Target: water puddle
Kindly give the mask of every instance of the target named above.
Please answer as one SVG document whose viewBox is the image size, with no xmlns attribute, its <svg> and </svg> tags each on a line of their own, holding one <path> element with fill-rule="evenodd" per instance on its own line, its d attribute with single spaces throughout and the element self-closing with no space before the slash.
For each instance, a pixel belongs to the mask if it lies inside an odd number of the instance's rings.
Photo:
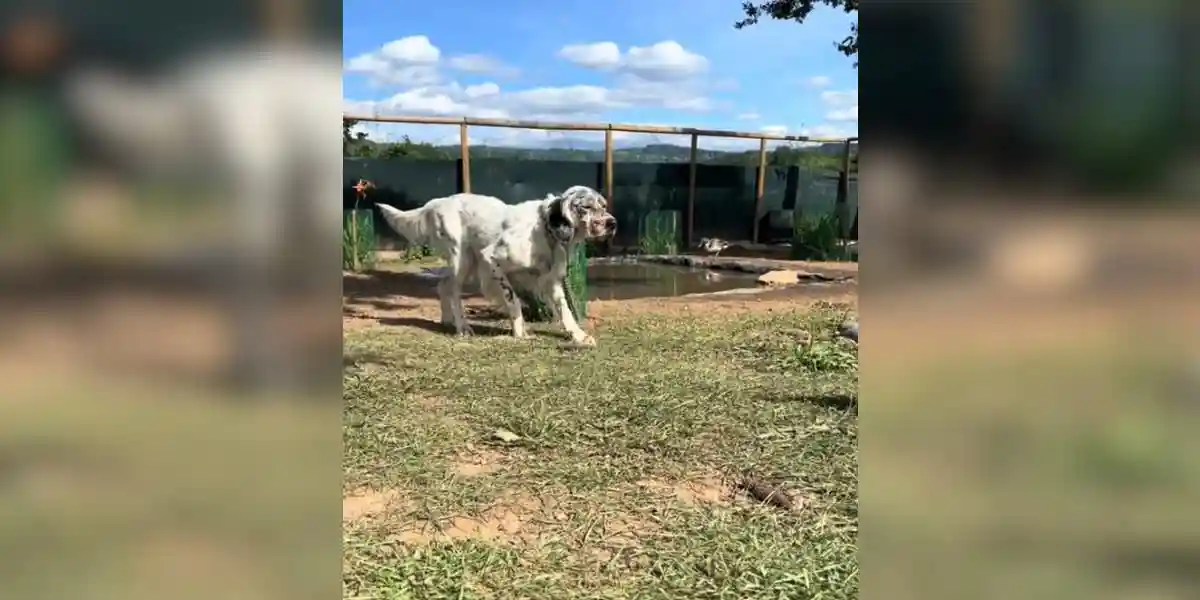
<svg viewBox="0 0 1200 600">
<path fill-rule="evenodd" d="M 689 294 L 716 292 L 757 287 L 757 275 L 743 272 L 713 270 L 647 263 L 600 263 L 588 265 L 588 295 L 590 300 L 624 300 L 641 298 L 679 296 Z"/>
<path fill-rule="evenodd" d="M 596 262 L 587 266 L 589 300 L 626 300 L 642 298 L 667 297 L 759 288 L 756 273 L 734 270 L 714 270 L 701 267 L 631 262 Z M 380 274 L 387 274 L 388 283 L 393 289 L 392 293 L 427 296 L 433 294 L 438 280 L 445 272 L 442 266 L 419 266 L 401 263 L 384 263 L 377 266 Z M 479 295 L 477 282 L 469 281 L 463 286 L 466 295 Z"/>
</svg>

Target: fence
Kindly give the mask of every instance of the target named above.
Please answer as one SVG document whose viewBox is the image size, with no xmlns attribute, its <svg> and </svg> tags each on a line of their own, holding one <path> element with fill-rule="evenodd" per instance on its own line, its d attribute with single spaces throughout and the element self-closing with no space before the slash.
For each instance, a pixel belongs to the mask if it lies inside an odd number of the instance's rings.
<svg viewBox="0 0 1200 600">
<path fill-rule="evenodd" d="M 451 125 L 459 126 L 459 159 L 409 160 L 402 158 L 345 158 L 344 175 L 349 185 L 361 177 L 377 185 L 371 199 L 405 209 L 419 206 L 429 199 L 457 192 L 476 192 L 514 201 L 536 198 L 579 184 L 603 190 L 620 225 L 613 245 L 628 247 L 637 245 L 638 231 L 649 213 L 676 210 L 681 217 L 683 243 L 690 246 L 701 236 L 760 242 L 776 237 L 790 238 L 791 225 L 790 210 L 836 213 L 843 238 L 847 236 L 857 205 L 857 185 L 850 168 L 851 147 L 859 138 L 829 139 L 705 129 L 609 124 L 579 124 L 463 118 L 359 116 L 345 115 L 344 120 L 387 123 Z M 480 159 L 471 157 L 469 138 L 470 126 L 605 132 L 603 161 Z M 647 163 L 614 161 L 613 131 L 690 136 L 688 162 Z M 837 143 L 841 172 L 823 172 L 796 166 L 769 166 L 767 141 Z M 759 140 L 757 166 L 698 163 L 698 139 L 703 136 Z M 346 207 L 353 205 L 354 193 L 347 187 Z"/>
</svg>

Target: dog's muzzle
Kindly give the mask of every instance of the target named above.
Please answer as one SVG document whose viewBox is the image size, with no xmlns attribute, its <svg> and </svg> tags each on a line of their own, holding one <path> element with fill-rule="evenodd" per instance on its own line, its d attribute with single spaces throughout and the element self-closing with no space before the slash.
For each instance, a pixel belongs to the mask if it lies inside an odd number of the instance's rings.
<svg viewBox="0 0 1200 600">
<path fill-rule="evenodd" d="M 602 237 L 609 238 L 615 235 L 617 226 L 616 218 L 610 215 L 605 217 L 601 221 L 602 233 Z"/>
</svg>

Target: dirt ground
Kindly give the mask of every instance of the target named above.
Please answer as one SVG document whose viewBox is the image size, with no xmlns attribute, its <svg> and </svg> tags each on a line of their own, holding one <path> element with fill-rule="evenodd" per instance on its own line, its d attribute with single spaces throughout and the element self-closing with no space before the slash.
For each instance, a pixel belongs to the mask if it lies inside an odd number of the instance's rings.
<svg viewBox="0 0 1200 600">
<path fill-rule="evenodd" d="M 857 281 L 850 281 L 817 285 L 806 284 L 770 289 L 765 288 L 733 293 L 696 294 L 687 296 L 604 301 L 596 300 L 588 302 L 588 317 L 583 326 L 600 323 L 610 317 L 633 313 L 683 313 L 700 309 L 709 312 L 767 312 L 792 309 L 817 302 L 824 302 L 847 306 L 852 309 L 857 307 Z M 409 325 L 426 328 L 436 326 L 441 312 L 434 285 L 413 273 L 388 269 L 359 274 L 348 272 L 343 273 L 343 328 L 353 329 L 377 325 Z M 774 268 L 824 273 L 841 277 L 857 275 L 858 265 L 853 263 L 824 263 L 767 259 L 749 259 Z M 480 294 L 468 292 L 464 300 L 470 319 L 494 314 L 490 305 Z M 714 261 L 734 260 L 745 263 L 747 258 L 721 258 Z"/>
</svg>

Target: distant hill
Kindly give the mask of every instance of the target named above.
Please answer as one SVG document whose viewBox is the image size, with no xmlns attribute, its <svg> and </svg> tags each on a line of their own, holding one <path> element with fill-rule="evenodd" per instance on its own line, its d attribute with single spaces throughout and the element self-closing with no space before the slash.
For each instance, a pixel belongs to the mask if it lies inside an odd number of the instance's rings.
<svg viewBox="0 0 1200 600">
<path fill-rule="evenodd" d="M 460 150 L 458 145 L 435 145 L 412 142 L 389 143 L 370 140 L 353 140 L 346 148 L 346 156 L 381 158 L 404 158 L 412 160 L 454 160 L 459 158 Z M 485 145 L 471 145 L 470 150 L 473 159 L 547 160 L 593 162 L 604 162 L 604 148 L 589 148 L 578 145 L 566 147 L 521 148 Z M 840 143 L 827 143 L 812 147 L 783 146 L 769 152 L 768 163 L 775 166 L 799 165 L 830 170 L 840 170 L 844 145 Z M 667 144 L 650 144 L 645 146 L 615 148 L 613 154 L 615 160 L 621 162 L 665 163 L 687 163 L 690 156 L 690 147 Z M 754 166 L 758 164 L 758 150 L 736 151 L 701 149 L 697 153 L 697 162 L 709 164 L 728 164 Z"/>
<path fill-rule="evenodd" d="M 353 122 L 343 121 L 343 150 L 346 157 L 381 158 L 402 158 L 410 160 L 454 160 L 460 157 L 460 148 L 458 144 L 438 145 L 414 141 L 406 136 L 400 140 L 393 142 L 371 140 L 365 132 L 350 132 Z M 482 159 L 543 160 L 594 162 L 604 162 L 604 145 L 598 140 L 567 137 L 549 140 L 546 146 L 534 148 L 520 148 L 482 144 L 470 146 L 471 157 Z M 797 166 L 825 170 L 840 170 L 845 146 L 843 142 L 830 142 L 810 146 L 790 145 L 776 147 L 768 153 L 768 164 L 774 166 Z M 614 160 L 622 162 L 666 163 L 687 163 L 690 158 L 690 146 L 655 143 L 641 146 L 618 146 L 613 150 Z M 723 164 L 756 166 L 760 160 L 757 148 L 741 151 L 698 148 L 697 161 L 708 164 Z M 854 157 L 851 170 L 857 169 L 857 144 L 853 147 Z"/>
</svg>

